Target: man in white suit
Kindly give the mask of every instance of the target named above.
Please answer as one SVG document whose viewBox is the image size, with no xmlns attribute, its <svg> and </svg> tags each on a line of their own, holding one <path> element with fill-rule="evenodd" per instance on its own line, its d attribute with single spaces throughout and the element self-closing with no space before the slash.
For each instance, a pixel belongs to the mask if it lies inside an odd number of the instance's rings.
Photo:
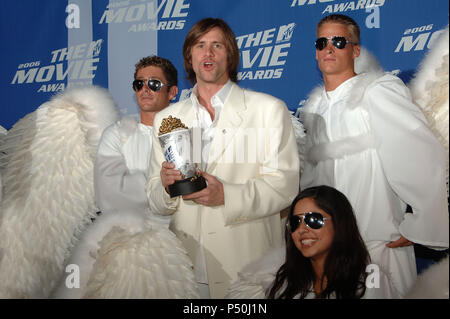
<svg viewBox="0 0 450 319">
<path fill-rule="evenodd" d="M 172 105 L 157 114 L 154 121 L 153 145 L 154 151 L 151 160 L 147 190 L 151 210 L 163 215 L 172 215 L 171 228 L 182 241 L 194 263 L 194 270 L 202 298 L 223 298 L 231 282 L 237 278 L 237 272 L 248 263 L 260 257 L 272 247 L 282 243 L 282 237 L 279 211 L 288 206 L 297 193 L 299 185 L 299 162 L 296 143 L 289 113 L 283 101 L 266 94 L 244 90 L 237 85 L 237 70 L 239 63 L 239 53 L 234 34 L 227 24 L 221 19 L 206 18 L 196 23 L 189 32 L 183 45 L 184 65 L 190 80 L 195 85 L 190 98 Z M 188 128 L 201 128 L 201 171 L 207 182 L 207 188 L 191 194 L 171 198 L 166 190 L 168 186 L 182 179 L 180 171 L 174 169 L 174 165 L 166 162 L 158 140 L 158 131 L 162 120 L 170 116 L 179 118 Z"/>
</svg>

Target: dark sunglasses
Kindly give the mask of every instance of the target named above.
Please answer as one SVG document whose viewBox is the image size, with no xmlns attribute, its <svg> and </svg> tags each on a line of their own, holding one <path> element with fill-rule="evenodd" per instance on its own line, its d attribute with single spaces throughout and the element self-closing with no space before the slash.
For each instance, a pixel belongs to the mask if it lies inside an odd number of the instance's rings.
<svg viewBox="0 0 450 319">
<path fill-rule="evenodd" d="M 328 44 L 328 40 L 331 40 L 332 45 L 337 48 L 340 49 L 344 49 L 347 43 L 348 44 L 356 44 L 358 43 L 348 41 L 345 37 L 339 36 L 335 36 L 331 37 L 323 37 L 319 38 L 315 41 L 315 45 L 316 49 L 320 51 L 324 49 Z"/>
<path fill-rule="evenodd" d="M 313 229 L 319 229 L 324 226 L 326 220 L 330 219 L 329 218 L 325 218 L 321 213 L 315 212 L 309 212 L 304 215 L 294 215 L 290 216 L 288 222 L 287 226 L 291 233 L 295 232 L 301 224 L 302 220 L 304 221 L 305 225 Z"/>
<path fill-rule="evenodd" d="M 146 85 L 147 83 L 148 88 L 153 91 L 156 92 L 160 91 L 163 86 L 166 86 L 162 82 L 156 79 L 150 79 L 146 80 L 134 80 L 132 84 L 133 90 L 136 92 L 140 91 L 143 87 L 145 82 Z"/>
</svg>

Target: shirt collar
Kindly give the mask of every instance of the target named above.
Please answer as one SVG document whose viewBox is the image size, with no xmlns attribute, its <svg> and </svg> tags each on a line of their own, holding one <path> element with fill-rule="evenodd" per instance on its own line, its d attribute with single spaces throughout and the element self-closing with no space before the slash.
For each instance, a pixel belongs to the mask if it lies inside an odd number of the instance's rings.
<svg viewBox="0 0 450 319">
<path fill-rule="evenodd" d="M 211 98 L 211 103 L 213 106 L 219 103 L 223 105 L 224 105 L 227 97 L 231 90 L 233 82 L 229 79 L 226 84 Z M 196 83 L 195 85 L 192 92 L 191 97 L 196 103 L 194 103 L 198 105 L 198 86 Z"/>
<path fill-rule="evenodd" d="M 218 99 L 221 104 L 224 105 L 232 86 L 232 81 L 230 80 L 228 80 L 226 84 L 212 97 L 212 101 L 210 102 L 214 102 L 213 99 Z"/>
<path fill-rule="evenodd" d="M 348 79 L 342 83 L 332 91 L 328 91 L 324 90 L 325 91 L 325 95 L 328 100 L 334 99 L 332 100 L 338 100 L 345 97 L 351 93 L 351 92 L 350 88 L 359 82 L 361 78 L 361 75 L 357 75 Z"/>
</svg>

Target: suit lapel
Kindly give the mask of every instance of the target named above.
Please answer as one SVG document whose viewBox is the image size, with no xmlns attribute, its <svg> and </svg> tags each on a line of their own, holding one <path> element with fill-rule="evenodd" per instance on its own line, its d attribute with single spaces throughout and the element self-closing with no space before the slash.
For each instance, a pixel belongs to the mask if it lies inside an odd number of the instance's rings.
<svg viewBox="0 0 450 319">
<path fill-rule="evenodd" d="M 192 101 L 189 97 L 182 106 L 180 110 L 179 109 L 180 118 L 185 125 L 189 128 L 195 127 L 198 126 L 196 114 Z"/>
<path fill-rule="evenodd" d="M 235 84 L 233 84 L 229 95 L 225 103 L 215 130 L 215 134 L 212 141 L 209 156 L 208 163 L 205 170 L 210 173 L 214 170 L 218 160 L 222 155 L 233 139 L 233 138 L 243 121 L 241 113 L 246 109 L 244 90 Z"/>
</svg>

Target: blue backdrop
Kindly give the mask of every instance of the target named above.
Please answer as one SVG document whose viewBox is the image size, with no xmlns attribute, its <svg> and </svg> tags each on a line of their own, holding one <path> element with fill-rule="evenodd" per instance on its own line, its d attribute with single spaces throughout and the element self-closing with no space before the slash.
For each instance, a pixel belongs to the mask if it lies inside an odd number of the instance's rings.
<svg viewBox="0 0 450 319">
<path fill-rule="evenodd" d="M 138 109 L 131 86 L 135 63 L 142 57 L 155 54 L 168 58 L 178 69 L 180 78 L 178 100 L 186 97 L 192 85 L 185 79 L 182 57 L 182 47 L 185 36 L 192 25 L 203 17 L 219 17 L 227 21 L 235 33 L 241 52 L 239 75 L 241 86 L 268 93 L 281 98 L 294 111 L 303 104 L 308 94 L 320 81 L 320 73 L 316 66 L 314 45 L 316 24 L 322 17 L 331 13 L 343 13 L 355 19 L 361 27 L 361 44 L 375 54 L 386 71 L 392 71 L 408 82 L 433 41 L 448 23 L 449 4 L 447 0 L 277 0 L 106 0 L 4 0 L 0 14 L 2 49 L 0 53 L 2 65 L 0 92 L 2 99 L 0 110 L 0 125 L 8 129 L 21 118 L 34 110 L 53 95 L 69 86 L 93 84 L 108 88 L 124 114 L 136 114 Z"/>
</svg>

